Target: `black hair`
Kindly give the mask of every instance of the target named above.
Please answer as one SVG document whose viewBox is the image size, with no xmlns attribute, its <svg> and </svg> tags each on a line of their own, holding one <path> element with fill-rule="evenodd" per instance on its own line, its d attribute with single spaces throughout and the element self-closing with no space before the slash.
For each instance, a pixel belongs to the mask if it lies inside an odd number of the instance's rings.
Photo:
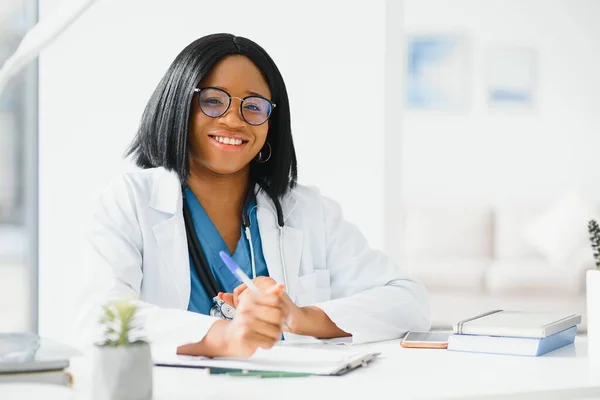
<svg viewBox="0 0 600 400">
<path fill-rule="evenodd" d="M 125 155 L 132 155 L 135 162 L 141 168 L 164 167 L 169 170 L 176 171 L 182 184 L 187 180 L 189 173 L 188 135 L 194 90 L 202 79 L 207 76 L 218 61 L 229 55 L 243 55 L 252 61 L 262 73 L 271 91 L 271 100 L 277 105 L 271 116 L 267 138 L 272 150 L 271 158 L 265 163 L 250 162 L 250 178 L 255 182 L 272 198 L 279 198 L 296 185 L 297 177 L 297 161 L 291 131 L 291 123 L 288 96 L 284 81 L 275 63 L 263 48 L 249 39 L 229 34 L 222 33 L 209 35 L 196 40 L 183 49 L 170 66 L 156 88 L 144 110 L 138 132 Z"/>
</svg>

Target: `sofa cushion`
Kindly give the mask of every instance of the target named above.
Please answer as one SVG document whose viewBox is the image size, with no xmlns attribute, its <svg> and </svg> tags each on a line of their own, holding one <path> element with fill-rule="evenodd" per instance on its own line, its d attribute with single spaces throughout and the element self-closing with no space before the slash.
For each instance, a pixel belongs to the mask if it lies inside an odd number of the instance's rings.
<svg viewBox="0 0 600 400">
<path fill-rule="evenodd" d="M 575 192 L 571 192 L 562 197 L 549 207 L 543 209 L 539 216 L 525 226 L 524 235 L 528 242 L 547 258 L 552 266 L 565 265 L 572 254 L 588 241 L 587 225 L 590 219 L 597 218 L 596 211 L 588 202 Z"/>
<path fill-rule="evenodd" d="M 492 218 L 491 210 L 486 207 L 456 206 L 404 206 L 403 211 L 401 244 L 400 253 L 407 258 L 424 257 L 454 257 L 487 258 L 491 257 L 492 240 L 491 236 L 492 228 L 491 224 Z"/>
<path fill-rule="evenodd" d="M 561 294 L 578 294 L 583 293 L 585 279 L 584 272 L 580 269 L 553 269 L 548 266 L 548 262 L 537 259 L 525 259 L 519 260 L 503 261 L 499 260 L 493 261 L 486 272 L 484 277 L 486 291 L 493 295 L 504 294 L 536 295 Z"/>
<path fill-rule="evenodd" d="M 476 293 L 481 293 L 483 290 L 483 281 L 485 270 L 488 268 L 490 261 L 484 258 L 473 258 L 432 257 L 428 258 L 405 258 L 401 263 L 402 270 L 412 277 L 423 283 L 428 289 L 446 291 L 458 291 Z"/>
<path fill-rule="evenodd" d="M 540 214 L 540 205 L 503 205 L 495 208 L 494 215 L 494 258 L 501 260 L 509 260 L 527 258 L 544 257 L 538 250 L 528 242 L 524 235 L 524 229 L 532 220 Z"/>
</svg>

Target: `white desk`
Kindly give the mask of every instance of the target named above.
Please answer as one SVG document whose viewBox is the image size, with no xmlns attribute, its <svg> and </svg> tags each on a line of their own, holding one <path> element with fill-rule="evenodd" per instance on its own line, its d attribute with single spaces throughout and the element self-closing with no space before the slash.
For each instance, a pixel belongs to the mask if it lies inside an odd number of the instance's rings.
<svg viewBox="0 0 600 400">
<path fill-rule="evenodd" d="M 267 379 L 210 375 L 201 369 L 155 368 L 154 381 L 154 399 L 161 399 L 308 399 L 331 398 L 335 400 L 355 399 L 368 399 L 376 397 L 405 399 L 452 398 L 498 398 L 557 399 L 600 398 L 600 366 L 589 362 L 587 355 L 587 339 L 579 336 L 574 344 L 540 357 L 522 357 L 451 352 L 444 350 L 406 349 L 400 347 L 398 341 L 374 344 L 363 346 L 382 352 L 378 360 L 365 368 L 360 368 L 340 377 L 274 378 Z M 90 399 L 90 371 L 88 358 L 72 359 L 72 371 L 75 377 L 74 389 L 29 385 L 0 385 L 0 399 L 42 398 L 47 399 Z"/>
</svg>

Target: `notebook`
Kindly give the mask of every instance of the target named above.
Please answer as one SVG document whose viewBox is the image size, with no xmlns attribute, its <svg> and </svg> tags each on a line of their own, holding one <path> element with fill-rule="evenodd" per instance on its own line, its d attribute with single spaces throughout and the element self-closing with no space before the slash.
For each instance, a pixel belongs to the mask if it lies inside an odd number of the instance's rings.
<svg viewBox="0 0 600 400">
<path fill-rule="evenodd" d="M 81 353 L 72 347 L 43 338 L 31 333 L 18 333 L 0 333 L 0 374 L 11 373 L 45 371 L 61 370 L 68 367 L 70 358 Z"/>
<path fill-rule="evenodd" d="M 539 356 L 555 350 L 573 343 L 575 339 L 578 327 L 574 326 L 565 330 L 543 338 L 506 337 L 475 335 L 462 335 L 454 334 L 450 336 L 448 343 L 448 350 L 455 351 L 514 355 L 531 356 Z"/>
<path fill-rule="evenodd" d="M 282 346 L 277 345 L 268 350 L 258 349 L 253 356 L 246 358 L 209 358 L 197 356 L 189 356 L 177 355 L 173 351 L 167 352 L 158 349 L 153 356 L 154 364 L 158 366 L 226 369 L 234 371 L 263 371 L 299 373 L 318 375 L 342 375 L 358 367 L 365 366 L 376 358 L 380 353 L 357 352 L 345 349 L 318 349 L 298 347 Z"/>
<path fill-rule="evenodd" d="M 73 376 L 67 371 L 60 370 L 56 371 L 27 372 L 11 373 L 6 373 L 0 374 L 0 384 L 5 383 L 32 383 L 51 384 L 67 386 L 72 386 L 73 380 Z"/>
<path fill-rule="evenodd" d="M 580 323 L 582 315 L 565 313 L 535 312 L 510 311 L 500 310 L 494 310 L 459 322 L 453 326 L 454 333 L 460 334 L 537 338 L 542 338 L 565 330 Z"/>
</svg>

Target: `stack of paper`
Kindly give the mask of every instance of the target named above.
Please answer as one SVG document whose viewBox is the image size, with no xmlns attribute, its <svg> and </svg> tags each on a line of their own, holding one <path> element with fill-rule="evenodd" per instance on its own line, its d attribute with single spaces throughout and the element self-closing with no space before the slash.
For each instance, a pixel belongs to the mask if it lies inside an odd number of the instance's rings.
<svg viewBox="0 0 600 400">
<path fill-rule="evenodd" d="M 361 366 L 365 366 L 376 357 L 378 353 L 355 352 L 346 348 L 330 349 L 315 349 L 302 347 L 282 346 L 276 346 L 268 350 L 258 349 L 254 355 L 248 358 L 210 358 L 195 356 L 184 356 L 175 354 L 171 351 L 156 351 L 153 355 L 155 365 L 160 366 L 209 368 L 224 369 L 234 371 L 265 371 L 297 373 L 320 375 L 340 375 Z"/>
</svg>

